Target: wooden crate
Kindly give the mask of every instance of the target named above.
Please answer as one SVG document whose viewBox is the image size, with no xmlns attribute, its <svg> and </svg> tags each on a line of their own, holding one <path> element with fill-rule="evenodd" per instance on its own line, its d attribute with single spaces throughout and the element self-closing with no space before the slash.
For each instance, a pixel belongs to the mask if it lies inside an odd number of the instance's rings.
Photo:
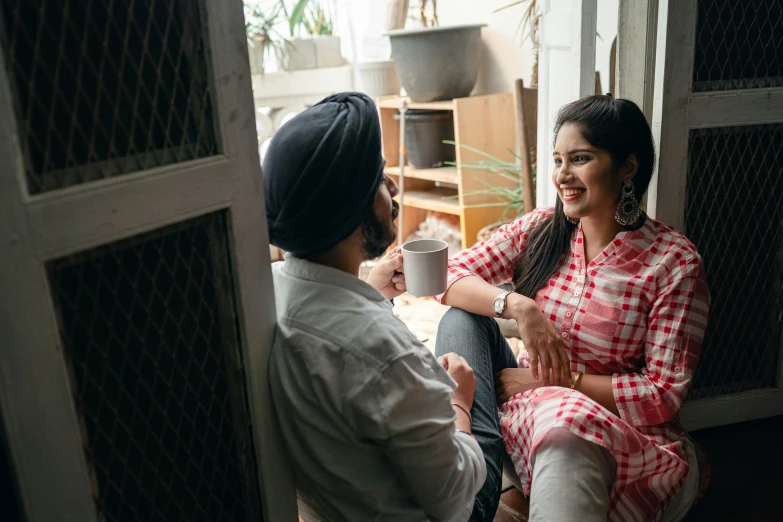
<svg viewBox="0 0 783 522">
<path fill-rule="evenodd" d="M 516 183 L 490 171 L 462 168 L 467 164 L 474 164 L 485 158 L 479 154 L 462 147 L 466 145 L 476 148 L 503 160 L 514 161 L 512 151 L 516 149 L 514 97 L 512 93 L 496 94 L 455 99 L 450 101 L 423 103 L 408 102 L 408 109 L 450 110 L 454 112 L 454 133 L 456 145 L 456 166 L 431 169 L 416 169 L 410 166 L 404 167 L 405 191 L 403 206 L 403 234 L 400 241 L 417 230 L 419 223 L 424 220 L 427 211 L 436 211 L 459 216 L 462 236 L 462 248 L 468 248 L 475 243 L 478 232 L 485 226 L 495 223 L 503 212 L 503 207 L 471 207 L 474 205 L 499 201 L 496 196 L 471 194 L 488 188 L 485 182 L 500 186 L 512 186 Z M 400 133 L 399 122 L 394 117 L 399 111 L 401 100 L 397 95 L 377 99 L 383 139 L 383 153 L 387 163 L 386 173 L 399 182 L 400 169 L 399 164 Z"/>
</svg>

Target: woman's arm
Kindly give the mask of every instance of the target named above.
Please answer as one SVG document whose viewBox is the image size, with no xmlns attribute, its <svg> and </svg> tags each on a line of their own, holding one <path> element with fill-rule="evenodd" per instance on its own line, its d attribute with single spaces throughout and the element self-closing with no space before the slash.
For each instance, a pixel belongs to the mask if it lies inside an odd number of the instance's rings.
<svg viewBox="0 0 783 522">
<path fill-rule="evenodd" d="M 451 306 L 479 315 L 490 317 L 495 317 L 493 301 L 501 292 L 498 287 L 485 281 L 480 277 L 474 275 L 458 279 L 443 296 L 442 303 Z M 530 300 L 518 294 L 509 294 L 504 317 L 512 320 L 511 309 L 512 305 L 517 305 L 518 300 Z"/>
<path fill-rule="evenodd" d="M 526 245 L 530 232 L 552 213 L 553 209 L 537 209 L 501 227 L 489 239 L 460 252 L 449 260 L 447 290 L 443 295 L 435 297 L 442 303 L 458 307 L 470 312 L 487 316 L 494 316 L 492 301 L 501 291 L 496 286 L 512 281 L 516 264 Z M 463 284 L 462 279 L 474 279 Z"/>
<path fill-rule="evenodd" d="M 508 401 L 513 395 L 531 390 L 545 385 L 542 381 L 533 376 L 530 368 L 510 368 L 501 371 L 496 382 L 496 391 L 499 404 Z M 616 415 L 620 416 L 613 394 L 612 376 L 594 375 L 582 375 L 575 389 L 595 401 Z M 561 386 L 569 387 L 571 382 Z"/>
<path fill-rule="evenodd" d="M 614 397 L 621 418 L 630 424 L 637 426 L 658 425 L 669 421 L 677 415 L 689 388 L 697 367 L 709 310 L 709 295 L 703 264 L 698 257 L 687 258 L 681 256 L 672 256 L 671 265 L 660 277 L 658 294 L 649 314 L 645 344 L 645 365 L 640 373 L 616 374 L 612 377 Z"/>
<path fill-rule="evenodd" d="M 552 325 L 546 318 L 533 300 L 516 293 L 511 293 L 506 298 L 506 306 L 503 316 L 516 321 L 520 337 L 528 353 L 533 374 L 536 379 L 540 377 L 545 385 L 570 385 L 571 373 L 567 351 Z M 464 277 L 452 285 L 442 302 L 475 314 L 495 317 L 493 302 L 500 292 L 498 288 L 478 277 Z M 539 376 L 539 365 L 542 371 Z"/>
<path fill-rule="evenodd" d="M 479 315 L 495 317 L 493 302 L 501 292 L 497 285 L 511 280 L 516 263 L 524 248 L 530 231 L 552 213 L 550 208 L 532 212 L 501 228 L 488 240 L 460 253 L 449 261 L 449 285 L 447 291 L 439 300 L 443 303 Z M 559 336 L 533 300 L 513 292 L 506 297 L 506 304 L 503 317 L 517 321 L 520 338 L 529 354 L 534 376 L 538 378 L 540 365 L 543 383 L 565 385 L 570 382 L 571 376 L 567 353 Z"/>
</svg>

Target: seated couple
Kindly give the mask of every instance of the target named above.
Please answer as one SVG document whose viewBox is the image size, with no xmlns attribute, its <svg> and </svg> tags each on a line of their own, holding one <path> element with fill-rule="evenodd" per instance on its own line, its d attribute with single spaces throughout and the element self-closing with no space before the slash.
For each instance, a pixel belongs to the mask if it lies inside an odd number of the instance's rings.
<svg viewBox="0 0 783 522">
<path fill-rule="evenodd" d="M 279 325 L 269 365 L 272 394 L 295 475 L 301 515 L 304 520 L 357 521 L 492 520 L 498 507 L 504 461 L 515 471 L 518 486 L 530 499 L 530 520 L 546 522 L 680 520 L 706 487 L 707 464 L 678 421 L 678 413 L 694 376 L 708 315 L 709 299 L 702 262 L 694 246 L 679 232 L 646 216 L 638 207 L 653 174 L 654 146 L 650 128 L 638 107 L 630 101 L 592 95 L 563 107 L 556 121 L 552 179 L 559 196 L 555 208 L 537 209 L 500 228 L 492 237 L 450 260 L 448 290 L 438 299 L 451 307 L 439 324 L 435 358 L 393 314 L 391 300 L 406 290 L 402 257 L 394 250 L 376 263 L 366 283 L 357 278 L 362 261 L 382 256 L 395 237 L 397 185 L 385 175 L 377 109 L 366 95 L 348 93 L 331 96 L 284 124 L 273 139 L 264 162 L 266 210 L 271 243 L 289 252 L 273 269 Z M 493 318 L 496 314 L 516 321 L 525 349 L 517 361 Z M 501 292 L 497 285 L 512 282 L 515 292 Z"/>
</svg>

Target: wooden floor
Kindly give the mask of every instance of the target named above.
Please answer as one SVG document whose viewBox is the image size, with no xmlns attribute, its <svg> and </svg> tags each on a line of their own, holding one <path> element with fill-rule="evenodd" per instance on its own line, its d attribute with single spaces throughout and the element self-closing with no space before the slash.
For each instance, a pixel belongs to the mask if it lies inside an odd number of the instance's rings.
<svg viewBox="0 0 783 522">
<path fill-rule="evenodd" d="M 701 502 L 686 518 L 684 522 L 777 522 L 783 520 L 783 416 L 763 420 L 693 432 L 692 437 L 708 452 L 712 467 L 712 476 L 709 488 Z M 501 503 L 494 522 L 527 522 L 528 503 L 520 492 L 513 488 L 502 494 Z"/>
</svg>

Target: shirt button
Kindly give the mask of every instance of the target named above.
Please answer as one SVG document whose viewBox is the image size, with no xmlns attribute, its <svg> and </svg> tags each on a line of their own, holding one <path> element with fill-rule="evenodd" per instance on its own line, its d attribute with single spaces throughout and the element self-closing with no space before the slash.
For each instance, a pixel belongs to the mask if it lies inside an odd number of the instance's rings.
<svg viewBox="0 0 783 522">
<path fill-rule="evenodd" d="M 572 315 L 572 313 L 570 312 L 566 312 L 566 316 L 569 317 L 573 316 Z"/>
<path fill-rule="evenodd" d="M 575 292 L 573 293 L 574 297 L 579 297 L 580 293 L 579 292 Z"/>
<path fill-rule="evenodd" d="M 567 338 L 568 337 L 568 333 L 566 332 L 562 332 L 562 336 L 563 338 Z"/>
</svg>

